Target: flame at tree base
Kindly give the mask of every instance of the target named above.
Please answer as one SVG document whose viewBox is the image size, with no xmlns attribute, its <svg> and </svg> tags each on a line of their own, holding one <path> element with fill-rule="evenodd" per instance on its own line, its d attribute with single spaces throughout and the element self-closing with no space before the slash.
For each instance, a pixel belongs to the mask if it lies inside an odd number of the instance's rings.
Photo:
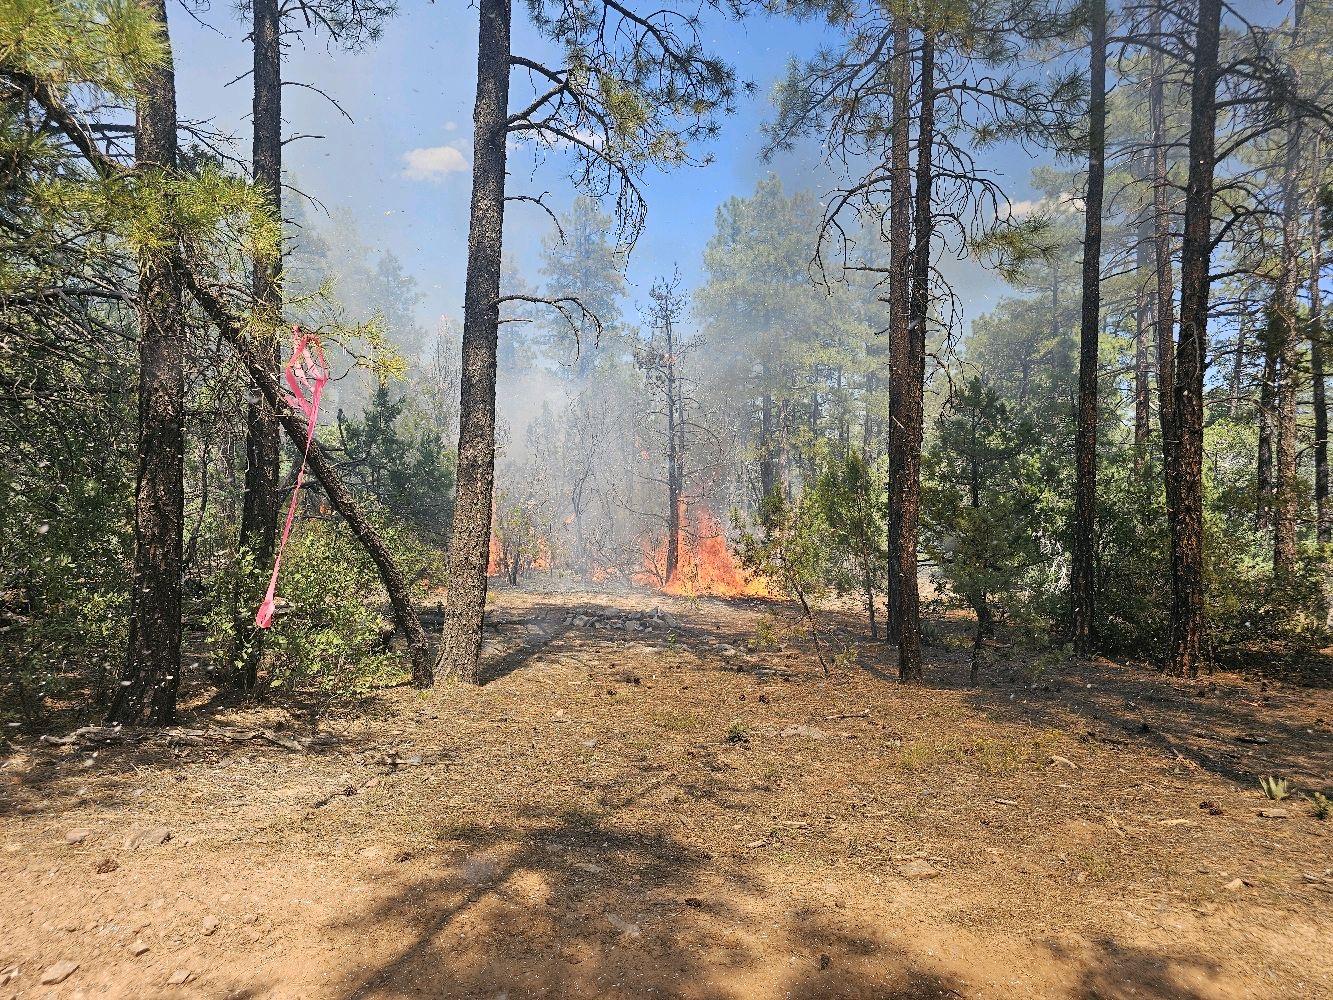
<svg viewBox="0 0 1333 1000">
<path fill-rule="evenodd" d="M 668 580 L 666 571 L 668 546 L 665 538 L 654 547 L 649 541 L 644 543 L 644 568 L 632 577 L 635 583 L 678 596 L 771 597 L 772 593 L 762 579 L 753 577 L 740 567 L 728 546 L 723 528 L 714 514 L 704 506 L 690 508 L 681 504 L 681 536 L 678 542 L 677 566 Z"/>
</svg>

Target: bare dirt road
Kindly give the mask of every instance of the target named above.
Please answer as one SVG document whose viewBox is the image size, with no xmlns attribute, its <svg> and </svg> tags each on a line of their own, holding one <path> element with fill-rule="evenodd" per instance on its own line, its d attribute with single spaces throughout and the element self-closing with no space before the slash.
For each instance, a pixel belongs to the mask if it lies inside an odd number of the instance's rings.
<svg viewBox="0 0 1333 1000">
<path fill-rule="evenodd" d="M 228 707 L 203 687 L 178 731 L 129 740 L 94 730 L 64 743 L 16 740 L 0 776 L 0 997 L 464 998 L 592 997 L 769 998 L 1322 998 L 1333 994 L 1333 822 L 1315 820 L 1302 793 L 1329 785 L 1333 704 L 1329 691 L 1222 676 L 1191 685 L 1114 664 L 997 663 L 982 690 L 964 688 L 964 653 L 947 636 L 928 650 L 929 688 L 905 691 L 892 681 L 878 645 L 825 678 L 806 647 L 763 603 L 510 591 L 498 595 L 483 687 L 379 691 L 322 719 L 317 737 L 288 706 Z M 1256 775 L 1285 775 L 1297 792 L 1283 803 L 1262 798 Z"/>
</svg>

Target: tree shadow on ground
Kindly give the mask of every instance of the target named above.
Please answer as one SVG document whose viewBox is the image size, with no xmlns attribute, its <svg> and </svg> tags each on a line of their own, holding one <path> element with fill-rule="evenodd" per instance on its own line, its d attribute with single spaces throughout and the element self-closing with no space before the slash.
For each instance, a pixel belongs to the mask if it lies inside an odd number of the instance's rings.
<svg viewBox="0 0 1333 1000">
<path fill-rule="evenodd" d="M 1222 672 L 1198 679 L 1177 678 L 1152 669 L 1095 658 L 1075 661 L 1049 657 L 1039 660 L 1017 654 L 983 666 L 980 687 L 969 689 L 968 701 L 993 718 L 1072 730 L 1085 741 L 1112 747 L 1136 746 L 1183 760 L 1227 781 L 1254 788 L 1260 775 L 1277 774 L 1295 779 L 1308 788 L 1320 788 L 1333 770 L 1333 729 L 1319 705 L 1331 706 L 1326 692 L 1311 688 L 1286 688 L 1279 693 L 1265 683 Z M 967 657 L 936 646 L 928 656 L 927 674 L 942 687 L 966 687 Z"/>
<path fill-rule="evenodd" d="M 710 856 L 664 833 L 620 828 L 614 815 L 529 814 L 521 826 L 447 829 L 442 838 L 466 856 L 450 873 L 419 879 L 381 900 L 369 911 L 329 929 L 335 937 L 393 941 L 388 951 L 334 994 L 342 1000 L 397 997 L 685 997 L 707 1000 L 738 996 L 881 998 L 888 1000 L 964 996 L 955 980 L 910 968 L 907 957 L 874 937 L 825 924 L 820 913 L 795 912 L 779 923 L 756 916 L 752 909 L 765 903 L 761 881 L 742 875 L 719 876 Z"/>
<path fill-rule="evenodd" d="M 1107 936 L 1088 942 L 1084 948 L 1074 949 L 1055 944 L 1047 945 L 1052 958 L 1075 971 L 1069 995 L 1074 1000 L 1197 1000 L 1228 994 L 1228 988 L 1214 981 L 1224 971 L 1216 961 L 1193 956 L 1161 952 L 1126 944 Z M 1188 984 L 1185 979 L 1194 979 L 1195 985 Z"/>
</svg>

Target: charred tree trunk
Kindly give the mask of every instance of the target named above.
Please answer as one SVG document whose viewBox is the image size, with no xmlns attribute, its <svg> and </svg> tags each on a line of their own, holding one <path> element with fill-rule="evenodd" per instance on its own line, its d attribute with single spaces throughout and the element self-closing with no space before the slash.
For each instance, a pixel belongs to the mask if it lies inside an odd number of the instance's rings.
<svg viewBox="0 0 1333 1000">
<path fill-rule="evenodd" d="M 254 187 L 279 225 L 282 215 L 281 192 L 282 149 L 281 128 L 281 53 L 279 0 L 253 0 L 252 44 L 253 48 L 252 165 Z M 280 455 L 277 416 L 258 390 L 252 390 L 246 418 L 246 469 L 238 549 L 251 566 L 264 567 L 273 560 L 280 503 L 278 487 Z M 255 259 L 253 266 L 252 285 L 258 329 L 271 332 L 256 341 L 259 357 L 278 373 L 278 331 L 281 326 L 280 252 Z M 233 684 L 239 688 L 250 691 L 256 683 L 262 633 L 251 629 L 246 605 L 242 599 L 236 610 L 236 647 L 233 658 Z"/>
<path fill-rule="evenodd" d="M 479 0 L 479 40 L 477 91 L 474 112 L 474 158 L 460 383 L 460 425 L 457 466 L 457 495 L 449 551 L 450 582 L 445 606 L 439 665 L 442 672 L 473 684 L 478 680 L 485 601 L 494 478 L 496 378 L 510 62 L 511 0 Z"/>
<path fill-rule="evenodd" d="M 1100 328 L 1100 264 L 1105 163 L 1107 14 L 1105 0 L 1092 0 L 1090 23 L 1091 39 L 1088 168 L 1082 272 L 1082 294 L 1080 335 L 1072 569 L 1072 637 L 1076 656 L 1088 656 L 1092 651 L 1095 608 L 1095 557 L 1096 459 L 1098 399 L 1098 352 Z"/>
<path fill-rule="evenodd" d="M 182 619 L 184 345 L 184 330 L 177 242 L 169 204 L 165 245 L 142 251 L 139 262 L 139 367 L 137 468 L 134 504 L 134 544 L 127 656 L 108 715 L 110 721 L 129 724 L 167 725 L 174 722 L 181 661 Z M 164 60 L 144 73 L 136 95 L 135 166 L 145 179 L 169 176 L 177 167 L 177 121 L 175 79 L 164 0 L 139 0 L 159 31 L 168 50 Z"/>
<path fill-rule="evenodd" d="M 1329 416 L 1325 375 L 1325 342 L 1322 322 L 1322 295 L 1321 282 L 1323 255 L 1319 197 L 1322 181 L 1321 141 L 1315 139 L 1313 160 L 1316 165 L 1313 188 L 1315 201 L 1311 218 L 1311 254 L 1308 287 L 1310 302 L 1308 333 L 1311 354 L 1312 398 L 1315 440 L 1313 450 L 1317 541 L 1325 544 L 1333 542 L 1333 511 L 1330 511 L 1328 450 Z"/>
<path fill-rule="evenodd" d="M 1165 69 L 1163 54 L 1154 47 L 1150 57 L 1149 109 L 1151 134 L 1151 164 L 1153 191 L 1153 251 L 1156 280 L 1154 299 L 1154 334 L 1156 345 L 1158 403 L 1163 455 L 1164 485 L 1168 517 L 1175 511 L 1175 468 L 1173 456 L 1176 439 L 1174 418 L 1175 332 L 1170 186 L 1165 119 Z M 1159 10 L 1153 16 L 1153 33 L 1160 35 L 1162 28 Z"/>
<path fill-rule="evenodd" d="M 1173 460 L 1178 503 L 1172 519 L 1173 584 L 1171 670 L 1185 676 L 1196 676 L 1204 662 L 1205 628 L 1203 561 L 1203 485 L 1202 481 L 1203 397 L 1209 305 L 1217 109 L 1218 61 L 1222 0 L 1200 0 L 1192 77 L 1188 175 L 1185 199 L 1185 216 L 1181 255 L 1181 303 L 1174 392 L 1178 441 Z"/>
<path fill-rule="evenodd" d="M 307 466 L 337 512 L 374 563 L 389 600 L 395 625 L 408 644 L 414 687 L 428 687 L 433 680 L 432 659 L 428 641 L 412 601 L 408 584 L 387 545 L 366 517 L 318 442 L 313 439 L 307 455 Z M 251 382 L 259 391 L 293 444 L 304 449 L 307 437 L 307 427 L 302 417 L 284 403 L 274 374 L 266 359 L 255 351 L 244 323 L 230 313 L 220 300 L 185 271 L 182 277 L 192 296 L 235 351 Z"/>
</svg>

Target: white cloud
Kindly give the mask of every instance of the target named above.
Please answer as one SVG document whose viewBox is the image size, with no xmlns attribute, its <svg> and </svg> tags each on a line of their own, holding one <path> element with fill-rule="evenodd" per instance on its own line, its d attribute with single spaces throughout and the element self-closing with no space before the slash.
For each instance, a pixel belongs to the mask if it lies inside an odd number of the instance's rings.
<svg viewBox="0 0 1333 1000">
<path fill-rule="evenodd" d="M 446 131 L 451 132 L 455 131 L 458 127 L 457 122 L 449 121 L 445 123 L 444 127 Z"/>
<path fill-rule="evenodd" d="M 450 145 L 420 148 L 408 151 L 403 158 L 406 165 L 404 177 L 414 180 L 439 180 L 451 173 L 469 170 L 469 162 L 458 149 Z"/>
</svg>

